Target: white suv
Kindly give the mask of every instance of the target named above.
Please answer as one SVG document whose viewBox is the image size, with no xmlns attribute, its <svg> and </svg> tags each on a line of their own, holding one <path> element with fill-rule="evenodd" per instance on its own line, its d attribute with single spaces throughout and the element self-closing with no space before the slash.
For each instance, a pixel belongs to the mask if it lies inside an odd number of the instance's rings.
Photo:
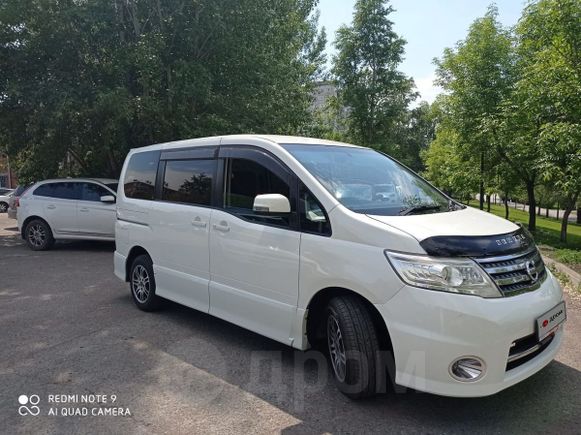
<svg viewBox="0 0 581 435">
<path fill-rule="evenodd" d="M 24 192 L 20 198 L 17 217 L 19 231 L 31 249 L 36 250 L 45 250 L 50 248 L 56 239 L 114 240 L 115 216 L 115 208 L 117 181 L 112 179 L 69 178 L 63 179 L 46 180 L 35 184 Z"/>
<path fill-rule="evenodd" d="M 157 145 L 132 150 L 126 158 L 118 191 L 114 273 L 128 283 L 135 303 L 142 310 L 155 310 L 163 298 L 203 311 L 301 350 L 321 344 L 326 348 L 339 389 L 353 398 L 385 391 L 389 372 L 397 384 L 447 396 L 483 396 L 493 394 L 534 374 L 554 359 L 562 340 L 565 311 L 562 290 L 542 260 L 530 235 L 521 227 L 493 215 L 457 203 L 398 162 L 372 149 L 334 142 L 298 137 L 242 135 L 207 138 Z"/>
</svg>

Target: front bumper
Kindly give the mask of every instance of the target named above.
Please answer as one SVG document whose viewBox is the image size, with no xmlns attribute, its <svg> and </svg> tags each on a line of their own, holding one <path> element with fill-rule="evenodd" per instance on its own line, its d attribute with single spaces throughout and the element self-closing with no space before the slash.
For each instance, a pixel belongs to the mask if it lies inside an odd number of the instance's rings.
<svg viewBox="0 0 581 435">
<path fill-rule="evenodd" d="M 547 271 L 548 275 L 538 290 L 512 297 L 493 299 L 426 290 L 405 285 L 387 304 L 375 305 L 385 320 L 393 346 L 396 368 L 396 383 L 414 389 L 445 396 L 464 397 L 475 397 L 491 395 L 517 383 L 536 373 L 554 359 L 562 341 L 563 329 L 562 324 L 549 345 L 533 359 L 507 371 L 507 362 L 511 346 L 514 341 L 535 333 L 536 319 L 560 302 L 563 297 L 561 288 L 551 273 Z M 456 381 L 449 373 L 450 365 L 457 357 L 477 356 L 486 362 L 486 372 L 483 377 L 473 382 Z"/>
</svg>

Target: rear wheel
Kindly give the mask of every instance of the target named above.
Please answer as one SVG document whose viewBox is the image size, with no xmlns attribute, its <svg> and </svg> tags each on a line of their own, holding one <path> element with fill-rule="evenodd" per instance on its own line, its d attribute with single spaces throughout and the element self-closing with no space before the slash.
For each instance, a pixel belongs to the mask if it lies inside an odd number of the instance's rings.
<svg viewBox="0 0 581 435">
<path fill-rule="evenodd" d="M 7 212 L 8 208 L 8 203 L 4 202 L 0 202 L 0 213 L 4 213 Z"/>
<path fill-rule="evenodd" d="M 380 347 L 376 329 L 366 305 L 359 298 L 352 296 L 340 296 L 332 299 L 328 304 L 326 325 L 329 356 L 335 379 L 341 392 L 353 399 L 371 396 L 384 391 L 386 384 L 386 367 L 383 363 L 383 357 Z"/>
<path fill-rule="evenodd" d="M 27 223 L 24 231 L 25 239 L 29 247 L 33 250 L 38 251 L 50 249 L 54 243 L 53 235 L 49 225 L 43 220 L 39 219 L 35 219 Z"/>
<path fill-rule="evenodd" d="M 151 258 L 147 255 L 141 255 L 136 257 L 132 264 L 130 274 L 130 286 L 133 299 L 138 308 L 144 311 L 154 311 L 160 308 L 161 302 L 160 298 L 155 293 L 156 287 L 153 269 L 153 264 Z"/>
</svg>

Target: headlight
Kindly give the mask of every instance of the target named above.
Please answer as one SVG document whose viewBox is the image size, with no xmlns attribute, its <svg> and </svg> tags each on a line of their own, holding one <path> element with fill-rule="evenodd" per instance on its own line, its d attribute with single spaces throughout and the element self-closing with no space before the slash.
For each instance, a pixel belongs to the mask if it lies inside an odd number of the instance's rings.
<svg viewBox="0 0 581 435">
<path fill-rule="evenodd" d="M 486 298 L 493 298 L 502 297 L 501 293 L 486 273 L 472 260 L 441 258 L 417 255 L 403 254 L 386 250 L 385 255 L 401 279 L 406 283 L 412 286 L 448 292 L 480 296 Z"/>
</svg>

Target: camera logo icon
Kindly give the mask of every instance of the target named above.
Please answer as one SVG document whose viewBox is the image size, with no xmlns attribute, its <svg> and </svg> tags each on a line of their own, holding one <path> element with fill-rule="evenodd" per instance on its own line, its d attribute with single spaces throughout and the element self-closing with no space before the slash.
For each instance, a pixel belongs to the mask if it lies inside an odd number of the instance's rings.
<svg viewBox="0 0 581 435">
<path fill-rule="evenodd" d="M 19 414 L 22 416 L 30 415 L 35 416 L 39 415 L 41 409 L 37 406 L 40 401 L 40 397 L 34 394 L 29 396 L 25 395 L 21 395 L 17 398 L 20 405 L 18 409 Z"/>
</svg>

